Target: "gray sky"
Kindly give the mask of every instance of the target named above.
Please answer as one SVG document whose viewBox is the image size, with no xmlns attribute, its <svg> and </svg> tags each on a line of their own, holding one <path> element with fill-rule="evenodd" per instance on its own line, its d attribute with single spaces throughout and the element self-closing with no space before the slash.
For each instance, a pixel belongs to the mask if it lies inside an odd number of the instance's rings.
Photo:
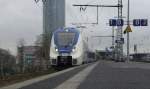
<svg viewBox="0 0 150 89">
<path fill-rule="evenodd" d="M 0 47 L 2 48 L 9 49 L 14 55 L 16 52 L 16 48 L 17 40 L 21 38 L 24 38 L 27 44 L 33 44 L 36 38 L 36 36 L 42 33 L 42 7 L 41 3 L 37 4 L 35 4 L 34 0 L 0 0 L 0 13 L 1 11 L 0 18 L 0 31 L 1 29 L 0 36 Z M 75 7 L 72 7 L 72 4 L 116 4 L 116 0 L 66 0 L 66 25 L 69 26 L 73 23 L 82 22 L 95 22 L 96 18 L 95 19 L 96 13 L 96 9 L 94 8 L 89 8 L 84 12 L 80 13 L 79 8 Z M 84 33 L 89 36 L 96 35 L 110 35 L 111 33 L 111 27 L 107 26 L 106 23 L 108 22 L 109 18 L 112 18 L 117 15 L 117 10 L 113 8 L 100 8 L 99 11 L 99 25 L 86 25 L 88 29 L 84 29 Z M 131 34 L 131 48 L 132 46 L 131 52 L 133 49 L 133 44 L 138 44 L 140 52 L 149 51 L 145 49 L 150 49 L 149 44 L 150 46 L 150 35 L 149 37 L 150 30 L 150 26 L 146 27 L 132 27 L 133 31 Z M 131 2 L 131 20 L 135 18 L 146 18 L 150 19 L 150 14 L 149 10 L 150 0 L 130 0 Z M 91 46 L 95 46 L 95 50 L 96 48 L 100 49 L 104 49 L 107 45 L 108 48 L 111 44 L 111 40 L 110 38 L 102 39 L 91 38 L 89 39 L 94 41 L 95 42 L 90 41 L 94 44 L 89 45 Z M 126 10 L 127 0 L 123 0 L 124 6 L 124 14 L 126 17 Z M 124 47 L 126 50 L 126 43 Z M 91 34 L 90 31 L 94 31 Z"/>
<path fill-rule="evenodd" d="M 1 11 L 0 18 L 0 47 L 2 48 L 9 49 L 14 55 L 16 51 L 16 46 L 17 42 L 20 38 L 24 38 L 27 44 L 32 44 L 36 37 L 36 36 L 42 32 L 42 9 L 41 7 L 36 5 L 34 1 L 35 0 L 0 0 L 0 13 Z"/>
</svg>

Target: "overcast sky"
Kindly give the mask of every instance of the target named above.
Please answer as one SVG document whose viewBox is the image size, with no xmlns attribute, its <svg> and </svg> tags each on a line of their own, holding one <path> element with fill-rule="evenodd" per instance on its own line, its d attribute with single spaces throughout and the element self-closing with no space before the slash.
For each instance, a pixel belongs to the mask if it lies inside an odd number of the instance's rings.
<svg viewBox="0 0 150 89">
<path fill-rule="evenodd" d="M 36 38 L 36 36 L 42 33 L 42 3 L 37 4 L 32 0 L 0 0 L 0 47 L 2 48 L 9 49 L 14 55 L 16 52 L 16 46 L 17 42 L 20 38 L 24 38 L 26 42 L 27 45 L 33 44 Z M 71 6 L 73 5 L 71 4 L 117 4 L 117 0 L 66 0 L 66 26 L 71 26 L 71 23 L 88 22 L 95 22 L 96 20 L 96 9 L 94 8 L 87 8 L 85 12 L 81 12 L 80 13 L 79 8 Z M 84 33 L 89 36 L 96 35 L 110 35 L 111 33 L 111 27 L 107 26 L 106 24 L 110 18 L 112 18 L 117 15 L 117 9 L 113 8 L 99 8 L 99 25 L 86 25 L 88 29 L 84 29 Z M 150 35 L 149 37 L 150 31 L 150 26 L 146 27 L 132 27 L 133 31 L 131 34 L 131 51 L 133 51 L 133 46 L 134 44 L 138 44 L 138 49 L 140 52 L 144 52 L 150 51 L 150 46 L 149 48 L 150 42 Z M 150 5 L 150 0 L 130 0 L 131 2 L 131 20 L 134 19 L 138 18 L 150 19 L 150 11 L 148 10 Z M 100 39 L 95 38 L 89 38 L 95 42 L 90 41 L 94 44 L 90 44 L 91 47 L 92 45 L 97 49 L 104 49 L 105 47 L 109 47 L 111 44 L 111 39 L 109 38 L 98 38 Z M 124 16 L 126 16 L 127 2 L 127 0 L 123 0 L 124 7 L 123 12 Z M 126 43 L 124 47 L 126 51 Z M 126 35 L 123 36 L 126 38 Z M 93 31 L 92 33 L 90 32 Z"/>
</svg>

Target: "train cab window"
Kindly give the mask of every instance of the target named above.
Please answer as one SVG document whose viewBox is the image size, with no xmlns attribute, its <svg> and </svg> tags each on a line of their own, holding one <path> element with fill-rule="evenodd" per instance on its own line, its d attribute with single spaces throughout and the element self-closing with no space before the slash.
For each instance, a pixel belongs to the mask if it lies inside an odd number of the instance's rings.
<svg viewBox="0 0 150 89">
<path fill-rule="evenodd" d="M 58 45 L 63 46 L 72 46 L 74 42 L 75 37 L 75 33 L 71 32 L 62 32 L 58 33 L 57 37 Z"/>
</svg>

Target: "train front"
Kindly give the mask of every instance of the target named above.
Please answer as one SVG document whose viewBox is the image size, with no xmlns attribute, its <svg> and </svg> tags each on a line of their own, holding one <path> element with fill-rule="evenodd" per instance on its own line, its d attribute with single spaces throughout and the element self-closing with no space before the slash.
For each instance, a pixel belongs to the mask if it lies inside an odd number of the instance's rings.
<svg viewBox="0 0 150 89">
<path fill-rule="evenodd" d="M 77 64 L 77 58 L 76 60 L 74 56 L 73 58 L 74 51 L 75 53 L 77 42 L 78 44 L 79 35 L 79 31 L 74 28 L 62 28 L 64 29 L 59 29 L 54 32 L 53 35 L 51 45 L 50 57 L 51 61 L 51 65 L 54 66 L 71 66 L 75 64 Z"/>
</svg>

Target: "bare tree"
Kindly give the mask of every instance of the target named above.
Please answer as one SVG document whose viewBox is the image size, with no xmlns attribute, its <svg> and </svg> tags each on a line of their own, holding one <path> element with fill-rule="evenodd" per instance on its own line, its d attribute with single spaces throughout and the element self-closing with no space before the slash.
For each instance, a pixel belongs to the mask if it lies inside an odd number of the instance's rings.
<svg viewBox="0 0 150 89">
<path fill-rule="evenodd" d="M 24 57 L 23 59 L 24 53 L 23 52 L 25 44 L 25 40 L 22 38 L 23 39 L 19 39 L 17 46 L 18 55 L 19 63 L 20 70 L 23 74 L 25 70 L 25 66 Z"/>
<path fill-rule="evenodd" d="M 35 52 L 36 57 L 39 62 L 39 66 L 38 66 L 37 70 L 41 71 L 43 68 L 43 60 L 44 62 L 43 57 L 43 34 L 42 34 L 38 36 L 37 35 L 37 40 L 35 42 L 35 46 L 37 46 L 38 47 Z"/>
<path fill-rule="evenodd" d="M 39 35 L 38 35 L 36 40 L 35 43 L 36 46 L 42 46 L 43 40 L 43 34 Z"/>
<path fill-rule="evenodd" d="M 1 72 L 0 70 L 1 78 L 4 79 L 4 67 L 3 69 L 4 65 L 3 67 L 4 62 L 3 64 L 4 55 L 2 55 L 2 51 L 0 51 L 0 68 Z"/>
<path fill-rule="evenodd" d="M 1 63 L 0 67 L 0 71 L 1 69 L 0 74 L 3 80 L 5 78 L 6 74 L 8 75 L 9 74 L 13 74 L 11 73 L 15 71 L 14 68 L 16 66 L 15 57 L 12 55 L 11 55 L 9 51 L 2 49 L 0 49 L 0 65 Z"/>
</svg>

